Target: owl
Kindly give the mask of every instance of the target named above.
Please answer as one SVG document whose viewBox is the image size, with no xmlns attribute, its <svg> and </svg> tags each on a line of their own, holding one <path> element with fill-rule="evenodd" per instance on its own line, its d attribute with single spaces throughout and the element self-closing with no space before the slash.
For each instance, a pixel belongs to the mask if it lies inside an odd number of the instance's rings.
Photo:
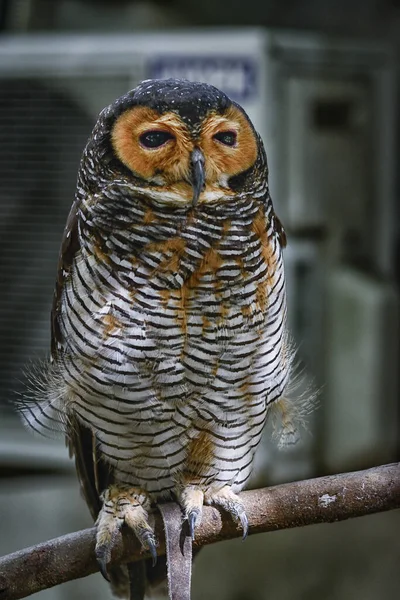
<svg viewBox="0 0 400 600">
<path fill-rule="evenodd" d="M 83 493 L 97 526 L 96 554 L 102 572 L 122 595 L 123 567 L 109 568 L 110 553 L 123 523 L 130 527 L 146 551 L 156 557 L 156 541 L 149 516 L 155 505 L 171 498 L 178 502 L 193 538 L 201 520 L 203 504 L 213 504 L 227 511 L 247 535 L 248 523 L 239 493 L 247 483 L 267 416 L 274 412 L 280 416 L 282 442 L 295 440 L 300 412 L 289 394 L 293 357 L 286 322 L 285 280 L 282 253 L 287 238 L 274 211 L 269 192 L 267 162 L 263 144 L 244 110 L 213 85 L 170 79 L 144 81 L 101 112 L 81 158 L 75 198 L 63 236 L 51 319 L 52 337 L 51 356 L 37 393 L 22 409 L 30 426 L 44 433 L 58 429 L 64 432 L 74 457 Z M 151 580 L 151 568 L 141 574 Z M 144 597 L 145 583 L 136 597 Z"/>
</svg>

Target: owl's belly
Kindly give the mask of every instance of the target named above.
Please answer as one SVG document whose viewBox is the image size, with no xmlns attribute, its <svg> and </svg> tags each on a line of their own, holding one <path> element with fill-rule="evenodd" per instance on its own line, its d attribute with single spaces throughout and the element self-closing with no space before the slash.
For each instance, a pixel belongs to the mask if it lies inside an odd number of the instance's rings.
<svg viewBox="0 0 400 600">
<path fill-rule="evenodd" d="M 211 405 L 207 398 L 191 399 L 172 410 L 157 412 L 151 417 L 151 410 L 147 410 L 148 417 L 144 424 L 138 416 L 132 415 L 118 426 L 116 416 L 110 428 L 109 417 L 98 407 L 96 425 L 92 422 L 104 458 L 114 466 L 116 479 L 124 483 L 141 487 L 156 495 L 165 495 L 187 483 L 198 484 L 204 487 L 232 485 L 236 491 L 241 489 L 250 475 L 254 452 L 259 442 L 267 411 L 266 403 L 261 398 L 245 408 L 230 406 L 231 410 L 227 410 L 227 400 L 215 395 Z"/>
<path fill-rule="evenodd" d="M 276 312 L 265 316 L 249 303 L 245 306 L 207 293 L 187 305 L 182 305 L 182 290 L 173 290 L 163 294 L 144 288 L 135 291 L 134 303 L 125 289 L 121 291 L 120 300 L 105 301 L 97 311 L 85 314 L 86 335 L 76 336 L 71 331 L 80 327 L 78 321 L 65 336 L 70 344 L 68 359 L 64 364 L 72 398 L 69 408 L 77 414 L 83 423 L 95 432 L 105 459 L 114 465 L 116 477 L 124 482 L 142 486 L 149 491 L 160 494 L 173 490 L 186 478 L 197 479 L 204 485 L 233 485 L 235 490 L 241 489 L 249 476 L 254 452 L 259 442 L 269 404 L 281 396 L 288 378 L 284 357 L 284 293 L 275 299 Z"/>
<path fill-rule="evenodd" d="M 193 384 L 193 376 L 183 378 L 180 385 L 185 394 L 178 397 L 176 386 L 167 387 L 171 394 L 169 398 L 165 389 L 160 390 L 158 377 L 133 377 L 128 381 L 110 370 L 108 374 L 110 382 L 101 385 L 96 378 L 97 388 L 93 388 L 93 380 L 89 371 L 80 381 L 85 388 L 75 395 L 71 407 L 83 422 L 95 432 L 104 458 L 116 467 L 116 478 L 126 483 L 137 485 L 157 494 L 163 494 L 173 490 L 186 477 L 203 484 L 234 485 L 237 490 L 244 485 L 250 473 L 253 455 L 258 444 L 267 413 L 266 382 L 260 382 L 250 370 L 236 372 L 242 383 L 229 382 L 228 365 L 215 366 L 215 372 L 207 386 L 199 389 Z M 179 367 L 185 371 L 183 363 Z"/>
<path fill-rule="evenodd" d="M 177 488 L 184 480 L 196 481 L 202 485 L 232 485 L 236 492 L 243 487 L 250 475 L 254 452 L 259 442 L 270 402 L 280 396 L 286 383 L 286 374 L 279 359 L 279 345 L 272 340 L 260 339 L 258 333 L 246 331 L 237 334 L 228 341 L 208 338 L 207 345 L 191 344 L 190 337 L 184 350 L 157 346 L 148 340 L 142 347 L 140 357 L 130 355 L 131 344 L 107 342 L 111 362 L 98 356 L 88 369 L 79 368 L 75 378 L 80 387 L 73 403 L 73 409 L 84 423 L 96 432 L 104 458 L 114 465 L 116 478 L 123 482 L 143 487 L 156 495 L 163 495 Z"/>
</svg>

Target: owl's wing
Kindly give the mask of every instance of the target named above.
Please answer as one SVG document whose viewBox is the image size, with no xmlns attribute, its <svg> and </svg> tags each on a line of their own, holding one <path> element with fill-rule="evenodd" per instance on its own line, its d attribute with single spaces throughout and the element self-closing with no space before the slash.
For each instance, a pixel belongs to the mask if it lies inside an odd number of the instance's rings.
<svg viewBox="0 0 400 600">
<path fill-rule="evenodd" d="M 67 429 L 67 443 L 71 453 L 75 459 L 75 464 L 83 495 L 94 520 L 96 520 L 102 505 L 100 497 L 101 492 L 107 488 L 112 481 L 112 473 L 110 468 L 105 464 L 100 455 L 96 438 L 93 432 L 81 424 L 76 418 L 69 422 Z"/>
<path fill-rule="evenodd" d="M 61 312 L 61 303 L 63 288 L 72 268 L 73 262 L 76 255 L 80 248 L 78 229 L 78 218 L 80 201 L 77 197 L 71 208 L 64 231 L 59 256 L 56 281 L 51 316 L 51 355 L 55 360 L 62 346 L 63 341 L 58 320 Z"/>
<path fill-rule="evenodd" d="M 74 416 L 69 416 L 65 425 L 67 437 L 66 439 L 70 454 L 74 456 L 76 468 L 82 491 L 93 518 L 96 519 L 102 505 L 100 498 L 101 492 L 109 486 L 112 480 L 110 468 L 105 464 L 100 455 L 96 438 L 92 431 L 83 425 Z M 67 221 L 63 236 L 59 258 L 56 284 L 51 315 L 51 352 L 53 360 L 57 360 L 63 346 L 63 341 L 59 323 L 61 308 L 62 294 L 65 283 L 70 274 L 74 260 L 80 248 L 78 227 L 79 223 L 79 208 L 80 200 L 76 199 L 72 206 Z"/>
<path fill-rule="evenodd" d="M 287 244 L 287 238 L 285 230 L 279 218 L 277 216 L 275 212 L 273 217 L 274 221 L 274 230 L 278 238 L 280 244 L 282 248 L 285 248 Z"/>
</svg>

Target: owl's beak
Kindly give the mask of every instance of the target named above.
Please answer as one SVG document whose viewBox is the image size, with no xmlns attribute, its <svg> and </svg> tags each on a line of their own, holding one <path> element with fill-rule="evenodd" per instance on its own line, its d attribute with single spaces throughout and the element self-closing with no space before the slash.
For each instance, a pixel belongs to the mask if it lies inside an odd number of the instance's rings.
<svg viewBox="0 0 400 600">
<path fill-rule="evenodd" d="M 205 161 L 204 156 L 201 150 L 197 147 L 192 150 L 190 161 L 191 161 L 191 181 L 193 189 L 193 195 L 192 204 L 194 207 L 197 203 L 200 195 L 205 183 Z"/>
</svg>

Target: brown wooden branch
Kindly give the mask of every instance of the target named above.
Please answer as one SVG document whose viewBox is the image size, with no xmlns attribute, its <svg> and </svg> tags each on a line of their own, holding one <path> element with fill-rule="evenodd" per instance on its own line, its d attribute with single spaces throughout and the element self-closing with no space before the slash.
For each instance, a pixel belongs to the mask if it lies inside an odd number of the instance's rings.
<svg viewBox="0 0 400 600">
<path fill-rule="evenodd" d="M 327 523 L 393 509 L 400 507 L 400 462 L 357 472 L 318 478 L 241 493 L 248 517 L 251 534 L 318 523 Z M 0 600 L 15 600 L 56 585 L 94 573 L 98 570 L 94 554 L 95 527 L 60 537 L 27 549 L 0 558 Z M 212 507 L 205 507 L 202 523 L 197 531 L 194 545 L 198 547 L 219 541 L 242 536 L 241 530 L 232 523 L 231 517 Z M 135 561 L 143 557 L 138 542 L 129 531 L 125 531 L 118 543 L 112 558 L 112 563 Z M 158 555 L 165 554 L 165 540 L 160 516 L 157 512 L 155 516 L 155 529 L 159 542 Z"/>
</svg>

